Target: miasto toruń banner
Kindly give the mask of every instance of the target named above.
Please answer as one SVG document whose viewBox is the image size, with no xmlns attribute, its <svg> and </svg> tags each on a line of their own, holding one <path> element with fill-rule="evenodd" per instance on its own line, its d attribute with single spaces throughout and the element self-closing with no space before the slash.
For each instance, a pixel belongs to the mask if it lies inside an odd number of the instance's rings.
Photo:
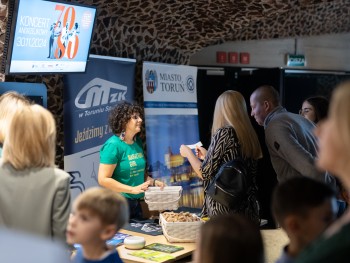
<svg viewBox="0 0 350 263">
<path fill-rule="evenodd" d="M 90 187 L 98 185 L 97 178 L 99 163 L 99 150 L 103 144 L 112 134 L 108 124 L 108 117 L 109 113 L 114 106 L 123 101 L 133 101 L 134 97 L 134 89 L 135 61 L 136 60 L 90 55 L 86 73 L 82 74 L 70 74 L 64 76 L 64 150 L 64 170 L 70 174 L 71 178 L 71 191 L 73 199 L 81 192 Z"/>
<path fill-rule="evenodd" d="M 181 201 L 181 206 L 197 207 L 201 207 L 203 203 L 203 189 L 201 180 L 196 176 L 187 159 L 182 157 L 179 153 L 180 144 L 193 144 L 199 141 L 197 98 L 196 82 L 197 74 L 197 68 L 189 66 L 144 62 L 143 65 L 143 85 L 145 116 L 147 155 L 147 165 L 148 173 L 154 178 L 159 178 L 164 181 L 169 185 L 183 186 L 183 193 Z"/>
</svg>

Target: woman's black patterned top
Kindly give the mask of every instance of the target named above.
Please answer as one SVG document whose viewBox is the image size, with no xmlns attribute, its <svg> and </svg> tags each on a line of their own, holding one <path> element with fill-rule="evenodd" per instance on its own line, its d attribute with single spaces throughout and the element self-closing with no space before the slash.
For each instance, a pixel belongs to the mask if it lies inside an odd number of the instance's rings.
<svg viewBox="0 0 350 263">
<path fill-rule="evenodd" d="M 218 129 L 213 136 L 206 156 L 201 166 L 204 189 L 205 191 L 212 180 L 213 180 L 221 165 L 238 157 L 241 156 L 240 144 L 233 126 L 227 126 Z M 221 214 L 234 213 L 239 213 L 244 214 L 256 222 L 259 222 L 259 205 L 257 199 L 257 187 L 256 183 L 257 165 L 257 160 L 249 159 L 245 159 L 249 172 L 249 176 L 252 176 L 253 185 L 249 188 L 247 198 L 237 210 L 231 210 L 212 199 L 212 198 L 204 193 L 205 197 L 202 212 L 202 216 L 208 216 L 210 217 Z"/>
</svg>

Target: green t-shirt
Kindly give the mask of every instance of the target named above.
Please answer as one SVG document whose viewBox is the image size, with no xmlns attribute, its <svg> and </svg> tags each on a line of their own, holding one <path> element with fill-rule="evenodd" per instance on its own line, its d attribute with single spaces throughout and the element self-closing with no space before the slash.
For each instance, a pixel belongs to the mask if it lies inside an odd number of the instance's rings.
<svg viewBox="0 0 350 263">
<path fill-rule="evenodd" d="M 136 137 L 136 141 L 130 145 L 121 140 L 118 136 L 114 135 L 108 139 L 102 147 L 100 151 L 100 163 L 105 164 L 116 164 L 116 167 L 113 173 L 112 178 L 123 184 L 131 186 L 136 186 L 142 184 L 144 181 L 144 175 L 146 162 L 144 156 L 141 139 L 138 137 Z M 145 195 L 143 193 L 135 195 L 127 193 L 121 193 L 127 198 L 141 198 Z"/>
</svg>

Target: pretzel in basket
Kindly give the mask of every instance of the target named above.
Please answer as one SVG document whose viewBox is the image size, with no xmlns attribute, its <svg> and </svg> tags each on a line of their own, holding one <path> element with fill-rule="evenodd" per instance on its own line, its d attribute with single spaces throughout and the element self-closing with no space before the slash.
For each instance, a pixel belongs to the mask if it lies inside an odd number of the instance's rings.
<svg viewBox="0 0 350 263">
<path fill-rule="evenodd" d="M 164 218 L 167 222 L 195 222 L 200 221 L 200 219 L 189 212 L 182 212 L 178 213 L 172 212 L 164 212 L 162 214 Z"/>
</svg>

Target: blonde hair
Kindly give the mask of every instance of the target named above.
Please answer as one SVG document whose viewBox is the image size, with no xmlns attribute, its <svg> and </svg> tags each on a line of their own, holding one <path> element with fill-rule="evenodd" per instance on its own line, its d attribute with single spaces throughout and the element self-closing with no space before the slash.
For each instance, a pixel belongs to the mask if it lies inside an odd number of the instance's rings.
<svg viewBox="0 0 350 263">
<path fill-rule="evenodd" d="M 5 138 L 6 127 L 8 127 L 11 121 L 14 114 L 17 110 L 23 108 L 21 107 L 30 105 L 30 102 L 22 95 L 14 91 L 10 91 L 5 93 L 0 97 L 0 143 L 3 143 Z"/>
<path fill-rule="evenodd" d="M 329 113 L 329 117 L 334 120 L 336 125 L 339 138 L 339 140 L 341 143 L 341 147 L 346 150 L 347 153 L 350 148 L 350 105 L 349 101 L 350 97 L 350 81 L 346 81 L 337 86 L 337 87 L 334 91 L 332 97 L 330 105 Z"/>
<path fill-rule="evenodd" d="M 22 170 L 35 167 L 39 168 L 44 167 L 54 167 L 55 157 L 56 135 L 56 128 L 55 121 L 51 113 L 40 105 L 35 104 L 18 109 L 14 114 L 10 125 L 7 130 L 7 135 L 4 142 L 3 153 L 3 163 L 9 163 L 17 170 Z"/>
<path fill-rule="evenodd" d="M 221 94 L 217 99 L 214 112 L 213 123 L 211 131 L 213 135 L 218 129 L 228 125 L 233 127 L 235 129 L 241 148 L 243 157 L 258 159 L 262 157 L 262 153 L 259 141 L 255 131 L 250 121 L 247 109 L 246 103 L 241 93 L 232 90 L 228 90 Z"/>
<path fill-rule="evenodd" d="M 95 214 L 99 217 L 102 223 L 107 225 L 112 224 L 116 225 L 116 231 L 123 227 L 129 220 L 129 216 L 128 205 L 126 199 L 122 195 L 111 190 L 106 188 L 94 187 L 88 189 L 78 196 L 75 202 L 75 208 L 78 210 L 86 209 Z"/>
</svg>

